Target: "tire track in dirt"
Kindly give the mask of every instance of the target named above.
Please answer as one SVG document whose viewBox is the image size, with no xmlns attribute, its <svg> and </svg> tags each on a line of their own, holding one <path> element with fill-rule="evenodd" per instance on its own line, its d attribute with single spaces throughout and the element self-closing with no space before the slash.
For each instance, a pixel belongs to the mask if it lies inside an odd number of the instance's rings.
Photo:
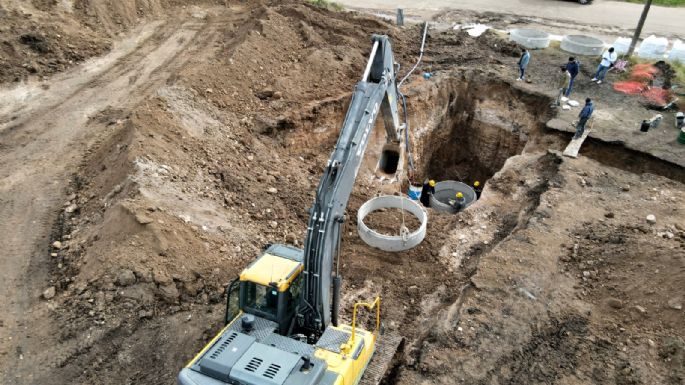
<svg viewBox="0 0 685 385">
<path fill-rule="evenodd" d="M 61 82 L 50 85 L 65 97 L 55 104 L 50 97 L 43 99 L 46 105 L 32 106 L 19 125 L 0 134 L 3 150 L 0 159 L 0 236 L 5 252 L 0 261 L 0 308 L 4 309 L 0 331 L 0 354 L 3 364 L 0 368 L 0 383 L 7 384 L 35 383 L 39 379 L 51 378 L 45 365 L 58 350 L 47 307 L 37 299 L 48 282 L 50 232 L 61 204 L 70 173 L 78 163 L 89 139 L 98 133 L 89 131 L 88 118 L 108 107 L 125 108 L 133 105 L 161 86 L 193 56 L 209 44 L 207 37 L 219 26 L 207 20 L 172 20 L 160 26 L 149 36 L 141 40 L 138 47 L 103 73 L 83 83 L 81 70 L 76 69 Z M 75 84 L 83 84 L 70 93 L 64 90 Z"/>
</svg>

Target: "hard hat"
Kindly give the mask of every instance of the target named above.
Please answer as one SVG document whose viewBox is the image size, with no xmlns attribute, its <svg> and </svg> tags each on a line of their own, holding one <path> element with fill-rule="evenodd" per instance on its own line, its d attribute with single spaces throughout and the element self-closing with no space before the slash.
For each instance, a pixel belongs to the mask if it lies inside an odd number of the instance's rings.
<svg viewBox="0 0 685 385">
<path fill-rule="evenodd" d="M 457 198 L 463 198 L 463 196 L 462 192 L 458 192 L 456 195 Z"/>
<path fill-rule="evenodd" d="M 475 181 L 474 184 L 475 187 L 479 187 L 480 186 L 480 182 L 479 181 Z"/>
<path fill-rule="evenodd" d="M 685 117 L 685 114 L 682 112 L 678 112 L 676 115 L 677 118 L 681 118 Z"/>
<path fill-rule="evenodd" d="M 434 187 L 436 184 L 437 183 L 433 180 L 431 180 L 428 182 L 429 186 Z"/>
</svg>

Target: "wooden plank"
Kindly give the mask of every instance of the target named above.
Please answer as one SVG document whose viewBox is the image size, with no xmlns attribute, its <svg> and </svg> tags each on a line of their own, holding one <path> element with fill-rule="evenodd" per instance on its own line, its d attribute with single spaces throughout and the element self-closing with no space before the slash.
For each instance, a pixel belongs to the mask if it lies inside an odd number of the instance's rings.
<svg viewBox="0 0 685 385">
<path fill-rule="evenodd" d="M 564 150 L 563 155 L 569 157 L 573 158 L 577 158 L 580 149 L 583 143 L 588 136 L 592 129 L 592 123 L 594 123 L 594 119 L 590 124 L 590 127 L 586 128 L 583 133 L 581 137 L 577 139 L 572 139 Z"/>
</svg>

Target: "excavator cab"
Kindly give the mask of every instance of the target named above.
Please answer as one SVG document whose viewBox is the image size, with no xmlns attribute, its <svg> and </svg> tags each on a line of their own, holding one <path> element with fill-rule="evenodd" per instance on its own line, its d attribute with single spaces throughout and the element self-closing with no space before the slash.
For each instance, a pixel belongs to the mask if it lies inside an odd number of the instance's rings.
<svg viewBox="0 0 685 385">
<path fill-rule="evenodd" d="M 272 245 L 246 268 L 242 272 L 239 278 L 229 285 L 226 308 L 226 324 L 230 323 L 243 312 L 277 323 L 278 334 L 285 335 L 290 327 L 295 316 L 301 287 L 301 281 L 300 274 L 303 269 L 301 250 L 284 245 Z"/>
</svg>

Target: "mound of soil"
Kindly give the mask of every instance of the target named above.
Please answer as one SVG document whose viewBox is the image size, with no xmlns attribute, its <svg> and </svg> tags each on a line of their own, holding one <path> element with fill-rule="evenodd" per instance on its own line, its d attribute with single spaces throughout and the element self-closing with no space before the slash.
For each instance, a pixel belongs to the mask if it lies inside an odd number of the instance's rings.
<svg viewBox="0 0 685 385">
<path fill-rule="evenodd" d="M 74 21 L 66 22 L 45 22 L 31 14 L 27 14 L 17 10 L 5 10 L 0 13 L 4 13 L 3 22 L 0 28 L 0 83 L 9 82 L 16 82 L 27 79 L 31 76 L 48 76 L 62 71 L 91 57 L 99 55 L 110 49 L 111 41 L 105 34 L 94 31 Z"/>
</svg>

